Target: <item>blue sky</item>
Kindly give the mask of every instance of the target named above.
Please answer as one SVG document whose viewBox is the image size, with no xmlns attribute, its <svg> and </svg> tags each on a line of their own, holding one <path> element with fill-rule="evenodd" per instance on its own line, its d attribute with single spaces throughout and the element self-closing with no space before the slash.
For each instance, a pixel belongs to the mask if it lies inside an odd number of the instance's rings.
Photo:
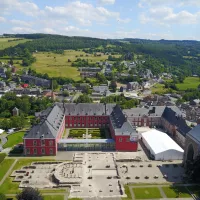
<svg viewBox="0 0 200 200">
<path fill-rule="evenodd" d="M 200 0 L 0 0 L 0 34 L 7 33 L 46 33 L 59 34 L 73 36 L 88 36 L 102 38 L 134 38 L 157 39 L 178 39 L 182 40 L 187 39 L 191 39 L 200 40 Z"/>
</svg>

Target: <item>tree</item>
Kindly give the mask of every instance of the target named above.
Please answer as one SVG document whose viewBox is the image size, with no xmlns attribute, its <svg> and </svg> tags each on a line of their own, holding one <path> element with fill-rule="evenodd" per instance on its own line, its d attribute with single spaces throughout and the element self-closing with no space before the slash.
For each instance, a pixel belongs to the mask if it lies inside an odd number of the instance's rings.
<svg viewBox="0 0 200 200">
<path fill-rule="evenodd" d="M 67 91 L 63 91 L 63 95 L 64 97 L 68 97 L 69 96 L 69 92 Z"/>
<path fill-rule="evenodd" d="M 113 80 L 110 82 L 110 86 L 114 93 L 115 91 L 116 93 L 117 85 L 117 84 L 115 80 Z"/>
<path fill-rule="evenodd" d="M 1 193 L 0 194 L 0 200 L 6 200 L 7 199 L 5 195 Z"/>
<path fill-rule="evenodd" d="M 21 191 L 23 192 L 21 192 L 16 195 L 16 199 L 19 200 L 42 200 L 44 199 L 42 195 L 40 194 L 39 190 L 29 187 L 25 188 Z"/>
<path fill-rule="evenodd" d="M 7 69 L 6 74 L 7 79 L 10 79 L 12 75 L 11 71 L 9 69 L 8 71 Z"/>
<path fill-rule="evenodd" d="M 76 103 L 92 103 L 92 100 L 88 95 L 84 94 L 82 95 L 80 95 L 76 101 Z"/>
<path fill-rule="evenodd" d="M 59 85 L 58 84 L 56 80 L 53 80 L 53 90 L 57 89 Z"/>
</svg>

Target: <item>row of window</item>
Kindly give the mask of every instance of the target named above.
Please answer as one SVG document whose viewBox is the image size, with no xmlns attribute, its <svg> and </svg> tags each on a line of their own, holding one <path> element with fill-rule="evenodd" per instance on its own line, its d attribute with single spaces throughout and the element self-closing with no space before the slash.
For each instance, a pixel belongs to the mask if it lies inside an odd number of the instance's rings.
<svg viewBox="0 0 200 200">
<path fill-rule="evenodd" d="M 43 147 L 41 150 L 41 154 L 44 155 L 46 154 L 45 150 Z M 36 155 L 38 154 L 38 152 L 36 148 L 34 149 L 33 150 L 33 154 Z M 53 155 L 53 150 L 51 147 L 49 150 L 50 155 Z M 26 152 L 27 155 L 30 154 L 30 149 L 28 148 L 27 147 Z"/>
<path fill-rule="evenodd" d="M 83 120 L 87 119 L 94 120 L 100 120 L 105 119 L 108 120 L 106 118 L 100 117 L 86 117 L 88 118 L 84 117 L 69 117 L 69 120 Z"/>
<path fill-rule="evenodd" d="M 41 146 L 45 146 L 45 140 L 41 140 Z M 37 146 L 37 140 L 34 140 L 33 142 L 33 146 Z M 49 141 L 49 146 L 53 146 L 53 141 Z"/>
<path fill-rule="evenodd" d="M 82 124 L 78 123 L 79 124 L 71 124 L 67 125 L 70 127 L 83 127 L 87 126 L 86 124 Z M 96 127 L 105 126 L 105 124 L 88 124 L 88 126 L 92 126 L 91 127 L 95 126 Z"/>
</svg>

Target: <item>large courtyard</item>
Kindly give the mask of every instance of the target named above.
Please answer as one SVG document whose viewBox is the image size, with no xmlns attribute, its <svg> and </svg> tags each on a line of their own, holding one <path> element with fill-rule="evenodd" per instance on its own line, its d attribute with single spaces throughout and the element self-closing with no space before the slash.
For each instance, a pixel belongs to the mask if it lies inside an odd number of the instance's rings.
<svg viewBox="0 0 200 200">
<path fill-rule="evenodd" d="M 163 185 L 183 183 L 184 171 L 180 161 L 167 162 L 157 161 L 149 161 L 141 151 L 137 152 L 119 152 L 121 153 L 113 152 L 106 153 L 100 152 L 81 152 L 77 153 L 67 152 L 62 152 L 65 157 L 62 162 L 62 155 L 58 156 L 59 161 L 32 162 L 30 165 L 23 166 L 19 169 L 12 172 L 11 176 L 13 182 L 19 182 L 19 188 L 28 187 L 32 187 L 42 189 L 58 189 L 69 188 L 70 192 L 69 197 L 74 198 L 97 198 L 95 197 L 104 198 L 127 198 L 127 194 L 125 192 L 124 185 L 129 184 L 136 184 L 140 183 L 145 184 L 159 184 Z M 67 162 L 66 159 L 73 159 Z"/>
</svg>

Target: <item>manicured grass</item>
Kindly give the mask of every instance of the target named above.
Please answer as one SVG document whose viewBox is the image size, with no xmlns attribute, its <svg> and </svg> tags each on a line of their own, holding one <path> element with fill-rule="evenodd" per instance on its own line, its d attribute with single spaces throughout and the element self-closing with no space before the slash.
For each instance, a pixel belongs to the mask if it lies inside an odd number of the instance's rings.
<svg viewBox="0 0 200 200">
<path fill-rule="evenodd" d="M 24 132 L 20 132 L 22 131 L 18 132 L 12 134 L 7 137 L 8 141 L 6 143 L 3 147 L 4 148 L 12 147 L 19 143 L 22 143 L 23 141 Z"/>
<path fill-rule="evenodd" d="M 69 137 L 78 138 L 84 138 L 82 137 L 84 133 L 85 135 L 86 133 L 86 129 L 70 129 L 69 133 Z"/>
<path fill-rule="evenodd" d="M 80 198 L 67 198 L 70 200 L 83 200 Z"/>
<path fill-rule="evenodd" d="M 3 161 L 6 156 L 6 154 L 4 153 L 0 153 L 0 163 Z"/>
<path fill-rule="evenodd" d="M 200 185 L 195 185 L 197 186 L 189 186 L 187 187 L 188 189 L 189 190 L 198 197 L 200 197 Z"/>
<path fill-rule="evenodd" d="M 185 79 L 183 83 L 176 84 L 176 86 L 177 86 L 179 90 L 193 89 L 197 89 L 197 88 L 200 83 L 200 79 L 197 77 L 189 77 L 185 78 Z"/>
<path fill-rule="evenodd" d="M 106 130 L 102 128 L 103 129 L 96 128 L 98 129 L 88 129 L 88 134 L 91 134 L 92 138 L 95 139 L 105 139 L 106 137 Z"/>
<path fill-rule="evenodd" d="M 125 193 L 125 194 L 128 196 L 121 199 L 123 200 L 131 200 L 132 198 L 132 196 L 129 188 L 128 185 L 124 185 Z"/>
<path fill-rule="evenodd" d="M 0 164 L 0 181 L 2 179 L 13 163 L 14 161 L 14 159 L 6 159 L 1 163 Z"/>
<path fill-rule="evenodd" d="M 184 198 L 191 197 L 191 196 L 186 188 L 182 186 L 172 186 L 170 187 L 162 187 L 163 190 L 167 197 L 168 198 L 175 198 L 179 197 L 180 198 Z"/>
<path fill-rule="evenodd" d="M 152 187 L 150 188 L 133 188 L 133 192 L 134 192 L 136 200 L 137 199 L 151 199 L 162 198 L 162 197 L 158 188 L 156 187 Z"/>
<path fill-rule="evenodd" d="M 31 40 L 25 39 L 15 40 L 18 38 L 0 38 L 0 50 L 10 47 L 16 46 L 17 45 L 21 43 L 25 43 L 26 42 Z"/>
<path fill-rule="evenodd" d="M 44 200 L 64 200 L 64 196 L 63 195 L 59 195 L 49 196 L 44 195 L 43 198 L 44 196 Z"/>
</svg>

